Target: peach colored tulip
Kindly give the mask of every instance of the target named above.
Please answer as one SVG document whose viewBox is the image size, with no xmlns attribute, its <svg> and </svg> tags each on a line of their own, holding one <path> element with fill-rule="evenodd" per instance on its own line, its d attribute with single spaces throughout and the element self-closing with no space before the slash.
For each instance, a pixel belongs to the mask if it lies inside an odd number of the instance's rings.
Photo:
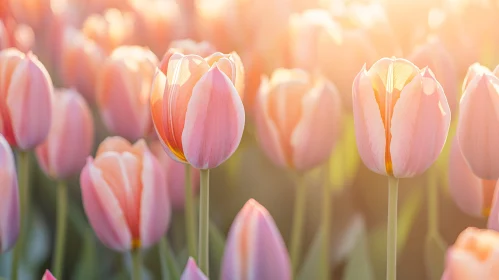
<svg viewBox="0 0 499 280">
<path fill-rule="evenodd" d="M 455 138 L 452 143 L 449 164 L 449 188 L 451 195 L 455 202 L 462 211 L 470 215 L 477 217 L 488 217 L 492 207 L 493 197 L 496 186 L 497 180 L 482 180 L 473 173 L 467 164 L 461 152 L 457 139 Z"/>
<path fill-rule="evenodd" d="M 170 158 L 165 152 L 160 141 L 154 141 L 149 146 L 151 151 L 157 158 L 162 166 L 162 168 L 165 172 L 166 176 L 166 184 L 169 194 L 171 205 L 174 210 L 183 210 L 185 203 L 185 165 Z M 193 194 L 197 194 L 199 190 L 200 178 L 200 171 L 194 168 L 191 172 L 191 182 Z"/>
<path fill-rule="evenodd" d="M 96 80 L 98 72 L 102 66 L 105 56 L 103 50 L 94 42 L 86 37 L 79 31 L 68 27 L 65 32 L 60 63 L 60 69 L 59 71 L 63 84 L 68 87 L 75 87 L 86 99 L 89 103 L 93 103 L 95 100 Z"/>
<path fill-rule="evenodd" d="M 52 12 L 51 7 L 51 0 L 7 0 L 8 4 L 13 15 L 19 22 L 27 24 L 33 27 L 38 27 L 42 26 L 51 15 Z"/>
<path fill-rule="evenodd" d="M 44 274 L 41 280 L 57 280 L 48 269 L 47 269 Z"/>
<path fill-rule="evenodd" d="M 48 134 L 51 123 L 51 101 L 53 93 L 53 87 L 51 79 L 46 69 L 37 58 L 31 52 L 26 55 L 15 49 L 6 49 L 0 52 L 0 131 L 6 138 L 11 145 L 18 147 L 23 150 L 31 149 L 44 141 Z"/>
<path fill-rule="evenodd" d="M 0 196 L 3 202 L 0 205 L 0 254 L 4 253 L 14 246 L 18 237 L 20 225 L 18 184 L 17 180 L 15 160 L 13 153 L 6 139 L 0 134 Z"/>
<path fill-rule="evenodd" d="M 353 81 L 353 108 L 356 139 L 360 156 L 367 167 L 378 174 L 393 176 L 397 178 L 412 177 L 423 173 L 438 157 L 445 143 L 451 120 L 451 112 L 442 88 L 428 67 L 421 70 L 408 60 L 396 58 L 383 58 L 377 61 L 367 72 L 365 66 Z"/>
<path fill-rule="evenodd" d="M 499 139 L 499 113 L 496 108 L 499 108 L 499 78 L 486 68 L 478 64 L 473 64 L 469 69 L 463 85 L 464 92 L 460 102 L 460 110 L 457 131 L 457 135 L 460 147 L 463 155 L 471 169 L 478 177 L 489 180 L 497 180 L 499 177 L 499 147 L 495 144 Z"/>
<path fill-rule="evenodd" d="M 165 186 L 165 176 L 159 163 L 149 150 L 145 142 L 140 140 L 132 146 L 129 142 L 120 137 L 108 137 L 99 146 L 95 159 L 89 158 L 80 176 L 80 180 L 84 210 L 97 236 L 107 247 L 119 251 L 129 250 L 135 248 L 147 248 L 157 242 L 166 232 L 170 219 L 170 205 L 167 190 Z"/>
<path fill-rule="evenodd" d="M 469 227 L 462 232 L 458 237 L 454 245 L 449 248 L 447 252 L 445 271 L 442 280 L 473 280 L 477 279 L 484 280 L 495 280 L 499 274 L 499 233 L 495 231 Z"/>
<path fill-rule="evenodd" d="M 208 61 L 197 55 L 183 55 L 179 53 L 174 53 L 167 62 L 163 61 L 160 69 L 167 69 L 166 73 L 157 68 L 150 100 L 153 121 L 156 131 L 164 146 L 167 153 L 176 161 L 190 164 L 196 168 L 201 169 L 213 168 L 221 164 L 234 153 L 240 142 L 244 128 L 245 116 L 243 104 L 234 84 L 237 80 L 237 68 L 233 60 L 225 57 L 220 59 L 211 66 Z"/>
<path fill-rule="evenodd" d="M 215 48 L 212 44 L 207 41 L 196 42 L 190 39 L 182 39 L 180 40 L 175 40 L 170 43 L 169 48 L 172 54 L 175 52 L 186 54 L 194 54 L 198 55 L 202 57 L 206 57 L 216 52 Z"/>
<path fill-rule="evenodd" d="M 232 52 L 229 54 L 224 54 L 219 52 L 215 52 L 205 58 L 209 65 L 211 66 L 217 63 L 218 67 L 225 73 L 230 73 L 229 77 L 235 77 L 234 82 L 236 89 L 241 97 L 242 99 L 244 95 L 244 88 L 245 76 L 244 67 L 241 60 L 239 56 L 236 52 Z M 230 64 L 224 61 L 226 60 L 230 60 Z M 232 67 L 235 66 L 235 69 Z"/>
<path fill-rule="evenodd" d="M 417 66 L 422 68 L 428 66 L 435 75 L 435 77 L 441 84 L 448 101 L 451 110 L 453 113 L 457 106 L 458 90 L 457 70 L 452 57 L 444 46 L 441 41 L 434 39 L 418 47 L 416 47 L 408 58 L 412 62 Z"/>
<path fill-rule="evenodd" d="M 189 257 L 189 259 L 185 268 L 181 276 L 180 280 L 208 280 L 208 276 L 207 278 L 203 273 L 197 266 L 195 260 L 191 257 Z"/>
<path fill-rule="evenodd" d="M 52 121 L 52 125 L 47 138 L 44 142 L 36 148 L 36 155 L 41 169 L 48 175 L 57 179 L 65 179 L 70 176 L 79 173 L 85 164 L 86 158 L 90 155 L 93 144 L 94 136 L 94 130 L 91 112 L 83 97 L 73 90 L 61 90 L 55 94 L 53 102 Z"/>
<path fill-rule="evenodd" d="M 229 231 L 221 268 L 221 280 L 238 279 L 256 280 L 270 279 L 291 280 L 291 265 L 286 247 L 277 227 L 272 217 L 267 210 L 254 199 L 250 199 L 236 216 Z"/>
<path fill-rule="evenodd" d="M 102 67 L 98 75 L 96 94 L 98 107 L 104 123 L 111 132 L 131 140 L 136 140 L 148 133 L 151 128 L 151 118 L 148 101 L 151 88 L 152 81 L 158 61 L 155 55 L 148 49 L 136 46 L 122 46 L 114 50 Z"/>
<path fill-rule="evenodd" d="M 0 20 L 0 50 L 7 48 L 11 46 L 9 35 L 5 25 L 2 20 L 1 22 Z"/>
<path fill-rule="evenodd" d="M 263 78 L 256 106 L 257 132 L 260 143 L 270 159 L 278 166 L 292 168 L 302 171 L 313 168 L 326 161 L 329 157 L 339 132 L 341 113 L 341 102 L 336 87 L 320 77 L 316 81 L 304 71 L 299 69 L 286 69 L 280 68 L 273 73 L 269 81 L 268 77 Z"/>
</svg>

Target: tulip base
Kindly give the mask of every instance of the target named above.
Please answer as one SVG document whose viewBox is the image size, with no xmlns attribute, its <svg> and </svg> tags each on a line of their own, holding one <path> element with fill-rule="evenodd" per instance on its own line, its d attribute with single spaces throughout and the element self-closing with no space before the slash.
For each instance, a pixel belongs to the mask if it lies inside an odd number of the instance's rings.
<svg viewBox="0 0 499 280">
<path fill-rule="evenodd" d="M 200 197 L 199 218 L 198 257 L 199 267 L 204 274 L 209 278 L 209 169 L 203 170 L 203 168 L 200 172 Z"/>
<path fill-rule="evenodd" d="M 302 238 L 303 232 L 303 225 L 306 206 L 306 184 L 305 186 L 303 175 L 301 175 L 297 180 L 294 209 L 292 230 L 291 235 L 290 251 L 293 275 L 296 275 L 300 261 L 301 249 Z"/>
<path fill-rule="evenodd" d="M 398 192 L 398 188 L 399 178 L 389 177 L 388 210 L 387 239 L 387 265 L 386 280 L 396 280 L 396 273 L 397 251 L 397 210 Z"/>
<path fill-rule="evenodd" d="M 54 250 L 55 254 L 52 267 L 52 271 L 56 279 L 63 279 L 62 270 L 64 259 L 64 249 L 66 233 L 67 217 L 67 189 L 66 185 L 64 181 L 59 181 L 57 188 L 57 212 L 56 237 L 55 246 Z"/>
</svg>

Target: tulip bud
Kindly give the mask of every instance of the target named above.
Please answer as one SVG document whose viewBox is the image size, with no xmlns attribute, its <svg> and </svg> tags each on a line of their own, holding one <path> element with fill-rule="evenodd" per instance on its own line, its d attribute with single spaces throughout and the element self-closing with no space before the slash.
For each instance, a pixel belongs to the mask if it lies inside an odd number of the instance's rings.
<svg viewBox="0 0 499 280">
<path fill-rule="evenodd" d="M 209 65 L 211 66 L 217 63 L 217 66 L 225 73 L 230 73 L 229 77 L 233 78 L 236 89 L 241 97 L 242 99 L 244 95 L 244 87 L 245 77 L 244 68 L 242 62 L 240 58 L 236 52 L 232 52 L 229 54 L 225 54 L 218 52 L 216 52 L 205 58 Z M 226 61 L 226 60 L 230 60 L 230 63 Z"/>
<path fill-rule="evenodd" d="M 13 247 L 17 240 L 20 226 L 19 203 L 18 184 L 17 179 L 15 162 L 13 153 L 6 139 L 0 134 L 0 193 L 2 198 L 2 202 L 0 205 L 0 254 L 6 252 Z"/>
<path fill-rule="evenodd" d="M 499 148 L 496 144 L 499 140 L 499 111 L 496 110 L 499 108 L 499 78 L 486 68 L 477 64 L 473 64 L 469 69 L 463 84 L 464 91 L 460 103 L 459 119 L 457 129 L 457 136 L 462 153 L 468 164 L 475 175 L 483 179 L 490 180 L 497 180 L 499 177 Z"/>
<path fill-rule="evenodd" d="M 165 172 L 166 178 L 166 187 L 167 187 L 171 204 L 174 210 L 183 210 L 185 203 L 185 164 L 177 162 L 169 157 L 165 152 L 160 142 L 156 140 L 149 145 L 151 151 L 157 158 Z M 191 179 L 192 193 L 197 194 L 199 190 L 200 178 L 200 173 L 198 169 L 191 169 Z"/>
<path fill-rule="evenodd" d="M 458 237 L 454 245 L 449 248 L 447 252 L 445 270 L 443 279 L 448 280 L 473 280 L 477 279 L 484 280 L 495 280 L 499 274 L 499 243 L 499 233 L 491 230 L 480 229 L 469 227 L 462 232 Z"/>
<path fill-rule="evenodd" d="M 44 274 L 41 280 L 57 280 L 48 269 L 47 269 Z"/>
<path fill-rule="evenodd" d="M 53 86 L 48 72 L 38 59 L 31 52 L 26 55 L 15 49 L 6 49 L 0 52 L 0 131 L 11 145 L 18 147 L 23 150 L 31 149 L 44 141 L 49 131 L 51 123 L 51 101 L 53 93 Z"/>
<path fill-rule="evenodd" d="M 148 133 L 151 127 L 151 118 L 148 101 L 151 85 L 155 70 L 158 61 L 155 55 L 148 49 L 136 46 L 121 46 L 113 51 L 102 67 L 97 80 L 97 103 L 104 123 L 111 132 L 131 140 L 136 140 Z"/>
<path fill-rule="evenodd" d="M 208 280 L 208 276 L 207 278 L 203 273 L 197 266 L 194 259 L 190 256 L 189 259 L 183 273 L 182 274 L 180 280 Z"/>
<path fill-rule="evenodd" d="M 375 63 L 367 72 L 364 66 L 353 82 L 353 107 L 356 138 L 359 153 L 365 165 L 371 170 L 379 174 L 400 178 L 411 177 L 421 174 L 436 160 L 444 146 L 450 125 L 451 113 L 445 95 L 441 86 L 427 67 L 421 70 L 405 59 L 389 58 L 383 58 Z"/>
<path fill-rule="evenodd" d="M 103 244 L 114 250 L 121 251 L 139 248 L 147 248 L 159 241 L 166 231 L 170 220 L 170 205 L 167 190 L 165 186 L 165 177 L 159 163 L 149 150 L 144 141 L 140 140 L 132 146 L 129 142 L 120 137 L 109 137 L 99 145 L 95 159 L 89 158 L 81 173 L 80 180 L 84 210 L 94 231 Z"/>
<path fill-rule="evenodd" d="M 291 280 L 291 269 L 289 257 L 283 240 L 273 219 L 267 210 L 261 205 L 251 198 L 237 215 L 232 224 L 228 236 L 222 263 L 221 274 L 221 280 L 238 279 L 256 280 L 259 279 L 270 279 Z"/>
<path fill-rule="evenodd" d="M 55 94 L 52 107 L 52 124 L 47 139 L 40 145 L 36 149 L 36 155 L 41 169 L 48 175 L 57 179 L 65 179 L 70 176 L 79 173 L 85 164 L 86 158 L 90 155 L 93 144 L 94 136 L 94 132 L 92 116 L 89 107 L 83 98 L 75 90 L 62 90 Z"/>
<path fill-rule="evenodd" d="M 457 205 L 463 212 L 476 217 L 488 217 L 492 206 L 494 192 L 496 188 L 497 180 L 484 180 L 476 176 L 471 170 L 467 164 L 461 152 L 457 138 L 454 138 L 451 148 L 451 151 L 449 163 L 449 187 L 451 195 Z"/>
<path fill-rule="evenodd" d="M 105 58 L 103 50 L 95 43 L 91 40 L 87 38 L 80 32 L 74 29 L 68 28 L 65 33 L 60 63 L 60 73 L 63 84 L 67 87 L 75 87 L 85 98 L 89 103 L 93 103 L 95 100 L 95 94 L 97 74 L 101 67 Z"/>
<path fill-rule="evenodd" d="M 221 58 L 210 67 L 209 63 L 198 55 L 183 55 L 179 53 L 174 53 L 162 69 L 167 69 L 166 74 L 157 68 L 150 100 L 153 122 L 157 133 L 164 146 L 167 153 L 176 161 L 190 164 L 196 168 L 201 169 L 213 168 L 218 166 L 234 153 L 240 142 L 244 128 L 245 117 L 243 104 L 235 86 L 237 79 L 237 67 L 230 58 Z"/>
<path fill-rule="evenodd" d="M 313 168 L 326 161 L 329 157 L 338 135 L 341 115 L 341 102 L 335 86 L 321 78 L 315 81 L 305 72 L 299 69 L 277 69 L 272 75 L 270 81 L 267 77 L 263 78 L 256 105 L 257 131 L 259 141 L 269 158 L 278 166 L 292 168 L 302 171 Z"/>
</svg>

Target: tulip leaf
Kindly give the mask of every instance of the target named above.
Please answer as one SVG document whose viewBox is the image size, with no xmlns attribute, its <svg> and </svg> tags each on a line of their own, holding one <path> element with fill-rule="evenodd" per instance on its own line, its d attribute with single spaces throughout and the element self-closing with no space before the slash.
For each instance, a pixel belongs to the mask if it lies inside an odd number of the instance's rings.
<svg viewBox="0 0 499 280">
<path fill-rule="evenodd" d="M 95 279 L 96 277 L 95 273 L 97 264 L 96 261 L 96 246 L 94 236 L 92 230 L 89 228 L 85 230 L 83 242 L 79 263 L 76 269 L 75 275 L 75 279 Z"/>
<path fill-rule="evenodd" d="M 425 263 L 427 279 L 432 280 L 437 280 L 441 279 L 445 266 L 445 256 L 447 248 L 447 245 L 443 238 L 437 233 L 427 235 L 425 246 Z"/>
<path fill-rule="evenodd" d="M 224 235 L 213 221 L 210 221 L 209 230 L 210 261 L 213 268 L 210 271 L 210 277 L 214 279 L 218 279 L 217 270 L 214 269 L 221 267 L 225 246 L 225 237 Z"/>
<path fill-rule="evenodd" d="M 374 280 L 375 278 L 374 272 L 371 261 L 369 251 L 369 247 L 367 233 L 364 227 L 358 236 L 357 242 L 348 259 L 343 276 L 342 280 L 355 280 L 359 279 L 366 280 Z"/>
<path fill-rule="evenodd" d="M 321 249 L 323 242 L 323 231 L 319 228 L 311 244 L 301 268 L 295 280 L 300 280 L 319 279 L 320 266 L 321 262 L 320 260 L 321 254 Z"/>
</svg>

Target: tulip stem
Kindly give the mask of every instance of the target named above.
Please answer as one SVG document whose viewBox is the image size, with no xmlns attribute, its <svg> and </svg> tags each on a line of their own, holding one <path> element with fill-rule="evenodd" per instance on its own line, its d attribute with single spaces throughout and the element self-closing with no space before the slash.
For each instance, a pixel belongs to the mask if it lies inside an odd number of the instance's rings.
<svg viewBox="0 0 499 280">
<path fill-rule="evenodd" d="M 428 176 L 427 190 L 428 200 L 428 235 L 432 235 L 437 236 L 439 235 L 438 228 L 438 184 L 435 184 L 435 176 L 433 176 L 433 173 L 430 169 Z"/>
<path fill-rule="evenodd" d="M 318 279 L 326 280 L 330 279 L 329 274 L 329 252 L 330 228 L 331 194 L 330 187 L 327 179 L 323 184 L 323 198 L 322 221 L 323 239 L 323 243 L 321 253 L 321 260 L 320 273 L 321 277 Z"/>
<path fill-rule="evenodd" d="M 135 248 L 131 250 L 132 264 L 132 280 L 140 280 L 141 278 L 142 263 L 141 256 L 140 248 Z"/>
<path fill-rule="evenodd" d="M 200 198 L 199 219 L 198 254 L 198 258 L 199 266 L 201 270 L 209 278 L 209 169 L 200 169 Z"/>
<path fill-rule="evenodd" d="M 187 242 L 188 252 L 190 256 L 196 259 L 196 238 L 195 211 L 193 199 L 193 195 L 191 177 L 191 166 L 186 163 L 185 168 L 185 219 L 186 234 Z"/>
<path fill-rule="evenodd" d="M 306 202 L 306 186 L 304 180 L 303 175 L 298 176 L 296 188 L 295 200 L 291 238 L 290 250 L 293 274 L 296 275 L 300 261 L 301 249 L 301 244 L 303 232 L 303 226 L 305 210 Z"/>
<path fill-rule="evenodd" d="M 66 232 L 67 218 L 66 220 L 67 212 L 67 187 L 64 181 L 62 180 L 58 182 L 57 191 L 57 222 L 56 227 L 57 227 L 55 247 L 54 249 L 55 255 L 53 261 L 52 268 L 55 278 L 62 279 L 62 269 L 64 261 L 64 248 L 65 242 Z"/>
<path fill-rule="evenodd" d="M 387 241 L 387 280 L 396 280 L 396 272 L 397 250 L 397 208 L 398 192 L 398 188 L 399 178 L 389 177 L 388 211 Z"/>
<path fill-rule="evenodd" d="M 18 280 L 18 271 L 22 253 L 26 242 L 28 231 L 28 224 L 29 202 L 29 180 L 30 170 L 29 153 L 26 151 L 19 151 L 18 156 L 18 173 L 20 200 L 20 219 L 21 223 L 19 236 L 13 253 L 13 258 L 11 270 L 11 280 Z"/>
</svg>

